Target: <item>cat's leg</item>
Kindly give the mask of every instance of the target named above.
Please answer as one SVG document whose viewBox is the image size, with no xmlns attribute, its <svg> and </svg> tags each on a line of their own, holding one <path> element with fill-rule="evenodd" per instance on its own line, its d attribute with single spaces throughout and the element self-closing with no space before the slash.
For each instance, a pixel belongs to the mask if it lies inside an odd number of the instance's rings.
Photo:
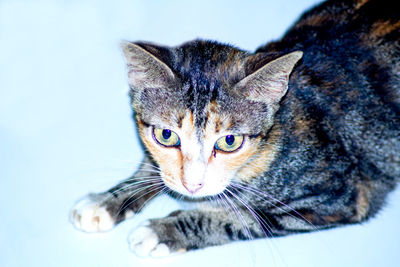
<svg viewBox="0 0 400 267">
<path fill-rule="evenodd" d="M 268 233 L 262 228 L 257 220 L 249 213 L 244 209 L 237 207 L 235 214 L 228 212 L 223 209 L 201 210 L 177 211 L 164 218 L 152 219 L 136 229 L 129 236 L 130 249 L 139 256 L 148 257 L 163 257 L 184 252 L 195 249 L 211 246 L 220 245 L 234 241 L 265 237 Z"/>
<path fill-rule="evenodd" d="M 102 232 L 110 230 L 118 223 L 140 211 L 146 203 L 158 193 L 159 193 L 164 186 L 159 175 L 158 168 L 146 155 L 138 171 L 133 176 L 118 184 L 106 192 L 90 194 L 79 201 L 73 208 L 70 214 L 70 220 L 77 229 L 87 232 Z"/>
<path fill-rule="evenodd" d="M 128 241 L 131 250 L 139 256 L 146 257 L 163 257 L 181 253 L 191 250 L 213 246 L 221 245 L 235 241 L 271 237 L 285 236 L 289 234 L 316 231 L 344 224 L 343 217 L 332 215 L 325 216 L 320 214 L 319 211 L 311 209 L 302 214 L 294 210 L 290 212 L 278 208 L 278 213 L 274 214 L 236 206 L 233 212 L 223 209 L 176 211 L 163 218 L 149 220 L 134 230 L 130 235 Z M 349 221 L 346 223 L 355 223 Z"/>
</svg>

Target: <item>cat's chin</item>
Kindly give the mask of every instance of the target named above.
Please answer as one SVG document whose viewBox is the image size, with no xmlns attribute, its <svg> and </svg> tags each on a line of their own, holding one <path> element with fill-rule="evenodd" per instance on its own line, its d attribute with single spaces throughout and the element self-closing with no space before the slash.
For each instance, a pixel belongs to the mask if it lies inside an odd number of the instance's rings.
<svg viewBox="0 0 400 267">
<path fill-rule="evenodd" d="M 179 191 L 173 190 L 174 192 L 182 196 L 187 199 L 191 199 L 200 200 L 208 197 L 212 197 L 218 195 L 219 193 L 212 194 L 210 193 L 202 193 L 198 192 L 194 193 Z"/>
<path fill-rule="evenodd" d="M 192 193 L 188 191 L 183 190 L 174 188 L 170 188 L 173 194 L 177 194 L 185 199 L 194 200 L 200 200 L 216 196 L 224 192 L 224 190 L 219 191 L 211 192 L 205 190 Z"/>
</svg>

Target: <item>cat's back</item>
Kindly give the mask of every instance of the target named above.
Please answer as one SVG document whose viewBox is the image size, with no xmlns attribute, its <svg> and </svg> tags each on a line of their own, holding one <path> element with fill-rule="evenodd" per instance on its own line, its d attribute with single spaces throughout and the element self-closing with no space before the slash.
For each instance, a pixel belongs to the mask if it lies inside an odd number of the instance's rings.
<svg viewBox="0 0 400 267">
<path fill-rule="evenodd" d="M 366 166 L 362 170 L 369 171 L 376 167 L 391 177 L 400 178 L 400 97 L 400 15 L 394 1 L 378 0 L 345 0 L 340 1 L 326 1 L 302 15 L 298 21 L 284 36 L 280 41 L 270 43 L 260 48 L 256 52 L 266 52 L 285 53 L 296 50 L 304 51 L 303 61 L 292 74 L 289 93 L 286 101 L 291 104 L 296 113 L 311 121 L 324 131 L 327 142 L 340 142 L 355 161 Z"/>
<path fill-rule="evenodd" d="M 363 82 L 373 86 L 386 101 L 396 106 L 396 110 L 400 113 L 400 15 L 394 1 L 384 0 L 337 0 L 333 1 L 326 1 L 303 14 L 294 26 L 279 41 L 270 43 L 258 49 L 257 52 L 276 52 L 285 53 L 296 50 L 304 51 L 303 63 L 314 82 L 322 84 L 326 81 L 339 83 L 348 82 L 350 76 L 353 88 L 363 86 Z"/>
</svg>

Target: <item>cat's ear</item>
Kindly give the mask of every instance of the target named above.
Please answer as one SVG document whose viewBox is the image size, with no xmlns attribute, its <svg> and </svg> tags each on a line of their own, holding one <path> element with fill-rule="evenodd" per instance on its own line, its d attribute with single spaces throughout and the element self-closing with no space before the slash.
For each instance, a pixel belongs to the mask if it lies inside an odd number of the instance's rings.
<svg viewBox="0 0 400 267">
<path fill-rule="evenodd" d="M 250 74 L 236 84 L 234 89 L 241 95 L 247 98 L 247 99 L 259 102 L 265 102 L 269 104 L 277 104 L 286 93 L 288 87 L 289 77 L 295 65 L 302 57 L 303 53 L 300 51 L 295 51 L 280 57 L 263 65 L 254 72 Z"/>
<path fill-rule="evenodd" d="M 167 87 L 174 83 L 176 78 L 172 70 L 161 60 L 159 55 L 164 49 L 159 49 L 154 45 L 139 43 L 133 43 L 124 41 L 120 44 L 126 60 L 128 73 L 128 77 L 130 86 L 138 89 L 148 87 Z"/>
</svg>

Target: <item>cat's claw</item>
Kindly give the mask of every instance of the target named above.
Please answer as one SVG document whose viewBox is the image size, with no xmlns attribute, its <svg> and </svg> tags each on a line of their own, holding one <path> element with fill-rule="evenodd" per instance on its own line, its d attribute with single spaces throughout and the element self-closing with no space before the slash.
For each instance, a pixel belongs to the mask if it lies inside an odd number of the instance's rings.
<svg viewBox="0 0 400 267">
<path fill-rule="evenodd" d="M 77 202 L 70 214 L 70 220 L 76 229 L 86 232 L 103 232 L 111 230 L 114 226 L 115 222 L 108 211 L 106 210 L 105 206 L 100 206 L 101 202 L 97 200 L 93 195 L 89 195 Z"/>
<path fill-rule="evenodd" d="M 129 235 L 128 239 L 130 250 L 140 257 L 148 257 L 159 258 L 171 256 L 172 254 L 169 248 L 166 244 L 158 242 L 160 241 L 155 231 L 147 224 L 143 224 L 137 228 Z"/>
</svg>

